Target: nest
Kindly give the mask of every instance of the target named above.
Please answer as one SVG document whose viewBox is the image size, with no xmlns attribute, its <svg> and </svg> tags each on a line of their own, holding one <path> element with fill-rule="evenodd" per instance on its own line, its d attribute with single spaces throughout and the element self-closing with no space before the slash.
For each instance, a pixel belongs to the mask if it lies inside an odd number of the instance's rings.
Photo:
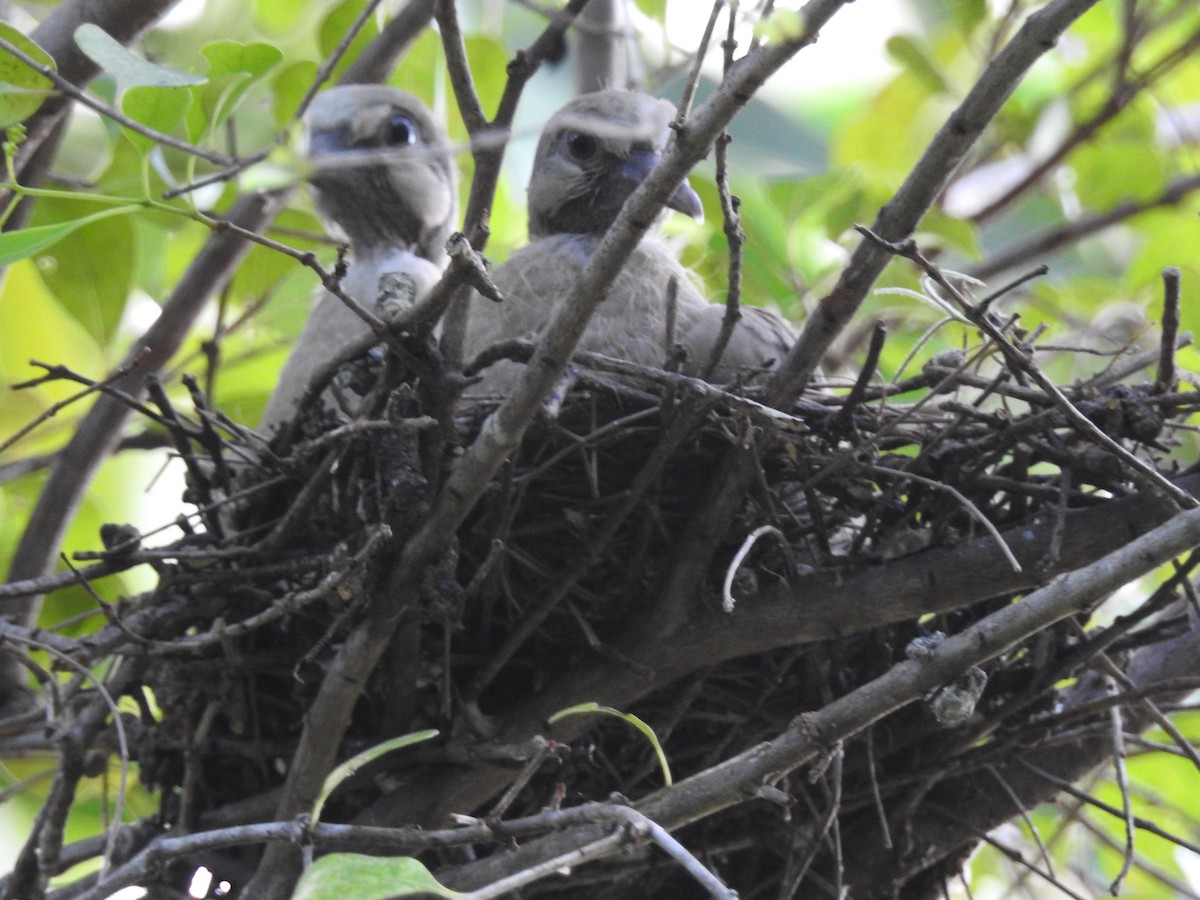
<svg viewBox="0 0 1200 900">
<path fill-rule="evenodd" d="M 650 724 L 677 779 L 706 770 L 921 652 L 922 642 L 958 632 L 1020 594 L 1005 590 L 936 616 L 916 615 L 875 628 L 845 622 L 844 636 L 675 665 L 670 679 L 655 681 L 646 661 L 622 657 L 626 636 L 657 621 L 657 601 L 684 567 L 701 565 L 682 615 L 736 616 L 761 597 L 838 579 L 979 539 L 1004 543 L 999 533 L 1138 494 L 1171 451 L 1175 430 L 1200 404 L 1194 392 L 1174 392 L 1171 379 L 1125 384 L 1159 355 L 1125 356 L 1102 374 L 1063 390 L 1067 401 L 1127 456 L 1083 433 L 1062 404 L 1001 361 L 954 350 L 934 357 L 907 382 L 879 386 L 862 376 L 851 391 L 812 390 L 785 414 L 759 404 L 752 391 L 726 392 L 659 370 L 576 368 L 577 382 L 559 407 L 539 417 L 422 581 L 419 597 L 357 705 L 343 748 L 346 755 L 398 734 L 436 727 L 448 736 L 355 781 L 331 800 L 327 821 L 382 821 L 380 798 L 451 766 L 485 765 L 468 751 L 502 739 L 513 711 L 601 660 L 655 684 L 622 709 Z M 451 417 L 430 348 L 411 339 L 400 356 L 376 351 L 343 367 L 334 384 L 344 403 L 315 403 L 271 444 L 229 424 L 219 441 L 188 432 L 192 496 L 208 521 L 158 561 L 162 584 L 139 614 L 138 634 L 171 650 L 150 657 L 141 676 L 163 713 L 143 731 L 137 753 L 144 781 L 163 789 L 162 821 L 198 828 L 259 797 L 261 817 L 284 777 L 309 708 L 337 651 L 386 584 L 397 555 L 426 519 L 437 492 L 492 407 L 472 406 Z M 1055 740 L 1038 722 L 1061 699 L 1062 681 L 1088 664 L 1081 632 L 1064 627 L 1038 637 L 886 720 L 839 761 L 841 834 L 853 834 L 932 772 L 970 772 L 989 764 L 988 750 L 1008 740 Z M 798 778 L 781 784 L 798 807 L 770 813 L 746 804 L 709 816 L 680 835 L 744 895 L 804 875 L 832 880 L 833 850 L 818 841 L 807 858 L 797 821 L 822 822 L 830 795 Z M 539 758 L 502 814 L 512 819 L 550 804 L 644 796 L 663 784 L 653 747 L 622 723 L 606 719 Z M 674 863 L 633 852 L 611 860 L 596 883 L 588 872 L 540 891 L 547 896 L 659 896 L 693 887 Z M 734 457 L 753 459 L 735 514 L 715 529 L 698 521 Z M 1137 640 L 1161 640 L 1179 631 L 1182 619 L 1167 616 Z M 969 726 L 1003 711 L 984 748 Z M 529 757 L 516 754 L 496 786 L 514 782 Z M 1062 546 L 1051 539 L 1041 550 L 1049 573 Z"/>
</svg>

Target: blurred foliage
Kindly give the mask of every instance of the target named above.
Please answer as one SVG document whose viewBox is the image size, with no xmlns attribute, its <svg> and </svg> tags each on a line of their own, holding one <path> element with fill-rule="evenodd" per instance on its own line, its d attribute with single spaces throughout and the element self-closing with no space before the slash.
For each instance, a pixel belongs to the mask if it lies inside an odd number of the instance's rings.
<svg viewBox="0 0 1200 900">
<path fill-rule="evenodd" d="M 217 168 L 84 111 L 75 116 L 29 227 L 54 240 L 7 267 L 0 292 L 0 436 L 11 435 L 76 391 L 62 382 L 14 392 L 12 385 L 39 375 L 29 360 L 62 364 L 89 378 L 103 378 L 152 319 L 209 231 L 187 216 L 191 209 L 226 210 L 240 190 L 301 178 L 293 113 L 322 61 L 363 6 L 362 0 L 211 0 L 187 4 L 129 52 L 93 32 L 83 40 L 108 71 L 88 89 L 143 124 L 231 156 L 269 147 L 290 126 L 269 161 L 220 184 L 164 201 L 162 195 Z M 1183 329 L 1200 329 L 1200 200 L 1194 190 L 1172 203 L 1159 203 L 1168 187 L 1197 174 L 1200 127 L 1200 7 L 1192 0 L 1102 0 L 1020 86 L 924 223 L 918 239 L 953 270 L 987 271 L 994 256 L 1135 201 L 1154 208 L 1045 253 L 1032 249 L 987 281 L 996 286 L 1045 260 L 1051 273 L 1003 301 L 1030 328 L 1047 323 L 1046 342 L 1112 354 L 1128 342 L 1154 347 L 1164 265 L 1183 269 Z M 954 0 L 897 0 L 888 6 L 891 33 L 858 28 L 878 2 L 853 4 L 749 106 L 732 129 L 731 174 L 747 238 L 743 294 L 747 302 L 774 305 L 797 321 L 833 284 L 856 242 L 855 223 L 869 224 L 1019 21 L 1036 4 Z M 317 280 L 293 260 L 258 247 L 185 345 L 177 365 L 214 387 L 213 401 L 242 422 L 256 422 L 291 340 L 298 334 Z M 137 452 L 109 462 L 67 537 L 67 551 L 98 546 L 97 527 L 104 521 L 131 521 L 146 529 L 173 518 L 179 480 L 156 481 L 165 454 Z M 539 123 L 571 93 L 568 64 L 546 66 L 527 87 L 491 223 L 490 256 L 501 260 L 524 240 L 523 185 Z M 461 3 L 468 52 L 485 110 L 494 112 L 512 53 L 535 38 L 545 19 L 526 5 L 479 1 Z M 648 66 L 647 88 L 678 98 L 700 26 L 692 0 L 641 0 L 636 20 Z M 839 366 L 852 372 L 870 322 L 882 318 L 891 329 L 881 368 L 889 379 L 940 312 L 913 299 L 884 293 L 867 300 L 858 325 L 835 347 Z M 692 176 L 710 216 L 706 223 L 668 222 L 668 231 L 717 299 L 724 297 L 728 256 L 710 164 Z M 1130 762 L 1141 785 L 1140 814 L 1195 832 L 1195 808 L 1184 808 L 1180 775 L 1196 780 L 1186 763 L 1162 755 Z M 446 116 L 454 140 L 465 142 L 436 33 L 420 36 L 392 79 Z M 6 566 L 43 474 L 11 478 L 0 468 L 0 564 Z M 333 261 L 306 192 L 297 191 L 270 234 Z M 50 452 L 63 444 L 87 404 L 69 405 L 0 455 L 0 466 Z M 0 112 L 15 122 L 36 103 L 45 79 L 0 58 Z M 1065 840 L 1053 850 L 1097 892 L 1121 865 L 1117 850 L 1074 861 Z M 63 592 L 48 615 L 57 620 L 95 606 L 83 592 Z M 1162 871 L 1181 877 L 1170 845 L 1138 845 Z M 1053 160 L 1047 171 L 1000 207 L 988 207 L 1043 160 Z M 959 325 L 938 329 L 927 354 L 971 340 Z M 910 266 L 893 263 L 880 285 L 919 287 Z M 985 854 L 976 866 L 981 883 L 1004 875 L 1003 856 Z M 334 78 L 385 22 L 376 16 L 334 70 Z M 1088 815 L 1119 846 L 1119 822 L 1100 814 Z M 701 100 L 721 74 L 716 50 L 705 71 Z M 753 4 L 743 5 L 739 41 L 753 37 Z M 15 3 L 23 21 L 45 16 L 46 5 Z M 129 202 L 140 204 L 134 213 L 79 220 Z M 1128 882 L 1136 896 L 1158 895 L 1139 873 Z M 1194 350 L 1180 355 L 1182 369 L 1200 371 Z M 220 336 L 220 354 L 206 358 L 201 344 Z M 80 815 L 100 825 L 99 806 Z M 124 578 L 112 590 L 138 587 Z"/>
</svg>

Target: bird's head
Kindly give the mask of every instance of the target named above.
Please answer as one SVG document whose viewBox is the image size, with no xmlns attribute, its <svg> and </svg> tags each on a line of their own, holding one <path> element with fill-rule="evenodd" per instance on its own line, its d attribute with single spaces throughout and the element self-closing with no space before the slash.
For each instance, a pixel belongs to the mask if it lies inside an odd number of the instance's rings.
<svg viewBox="0 0 1200 900">
<path fill-rule="evenodd" d="M 417 98 L 390 86 L 364 84 L 333 87 L 317 96 L 304 117 L 308 156 L 312 167 L 311 180 L 320 212 L 340 227 L 358 251 L 381 246 L 409 245 L 424 257 L 437 261 L 444 258 L 444 246 L 457 218 L 457 172 L 446 135 L 425 106 Z"/>
<path fill-rule="evenodd" d="M 601 234 L 612 224 L 624 203 L 659 160 L 670 133 L 669 126 L 676 112 L 672 103 L 634 91 L 606 90 L 583 95 L 569 102 L 551 117 L 543 131 L 536 154 L 528 192 L 530 236 L 534 238 L 552 234 Z M 667 207 L 694 217 L 702 217 L 702 207 L 698 196 L 686 179 L 668 200 Z"/>
</svg>

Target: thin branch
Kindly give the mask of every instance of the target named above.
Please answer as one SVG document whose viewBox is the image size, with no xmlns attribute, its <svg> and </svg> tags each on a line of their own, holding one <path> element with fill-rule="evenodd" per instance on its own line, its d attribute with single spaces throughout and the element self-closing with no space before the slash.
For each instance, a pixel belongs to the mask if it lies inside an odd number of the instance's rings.
<svg viewBox="0 0 1200 900">
<path fill-rule="evenodd" d="M 1065 246 L 1072 244 L 1130 218 L 1155 209 L 1177 205 L 1200 188 L 1200 174 L 1178 179 L 1170 183 L 1159 196 L 1144 201 L 1123 201 L 1107 212 L 1083 216 L 1060 227 L 1051 228 L 1014 243 L 976 265 L 967 267 L 965 274 L 982 280 L 986 280 L 1004 271 L 1027 264 L 1029 260 L 1047 255 Z"/>
<path fill-rule="evenodd" d="M 40 62 L 22 51 L 8 40 L 0 36 L 0 49 L 11 55 L 24 65 L 53 83 L 60 92 L 119 124 L 161 145 L 168 146 L 217 165 L 228 166 L 234 163 L 234 158 L 225 154 L 203 148 L 148 127 L 128 117 L 118 109 L 93 98 L 59 75 L 55 69 Z"/>
<path fill-rule="evenodd" d="M 1177 267 L 1166 267 L 1162 273 L 1164 292 L 1162 326 L 1158 372 L 1155 381 L 1156 390 L 1161 393 L 1172 390 L 1175 385 L 1175 356 L 1180 320 L 1181 273 Z"/>
<path fill-rule="evenodd" d="M 1054 403 L 1076 429 L 1115 457 L 1130 470 L 1133 477 L 1145 486 L 1161 492 L 1183 508 L 1190 508 L 1197 505 L 1197 499 L 1180 490 L 1151 466 L 1133 454 L 1078 410 L 1056 385 L 1048 379 L 1026 354 L 1019 350 L 991 321 L 986 314 L 979 314 L 975 306 L 920 251 L 911 239 L 896 244 L 885 241 L 868 229 L 859 226 L 855 229 L 898 254 L 913 261 L 947 293 L 974 324 L 995 343 L 1011 366 L 1029 376 Z"/>
</svg>

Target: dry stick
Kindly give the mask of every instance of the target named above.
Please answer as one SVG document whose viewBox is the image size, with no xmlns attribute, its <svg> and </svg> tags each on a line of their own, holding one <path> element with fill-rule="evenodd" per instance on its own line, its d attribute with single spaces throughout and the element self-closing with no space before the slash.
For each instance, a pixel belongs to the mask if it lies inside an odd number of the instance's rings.
<svg viewBox="0 0 1200 900">
<path fill-rule="evenodd" d="M 991 834 L 971 827 L 970 823 L 949 811 L 939 809 L 938 813 L 964 829 L 973 833 L 976 838 L 992 847 L 1016 864 L 1025 872 L 1035 874 L 1072 900 L 1090 900 L 1084 895 L 1080 894 L 1058 879 L 1052 873 L 1042 869 L 1025 859 L 1022 853 L 1000 842 Z"/>
<path fill-rule="evenodd" d="M 998 769 L 992 765 L 983 765 L 983 770 L 993 777 L 1003 792 L 1011 801 L 1034 841 L 1049 873 L 1054 876 L 1054 864 L 1047 845 L 1043 840 L 1036 824 L 1032 819 L 1016 792 Z"/>
<path fill-rule="evenodd" d="M 1125 840 L 1122 866 L 1110 886 L 1110 892 L 1115 896 L 1119 895 L 1121 884 L 1133 864 L 1135 829 L 1126 762 L 1126 753 L 1123 735 L 1123 717 L 1120 705 L 1114 704 L 1109 711 L 1109 718 L 1112 734 L 1112 757 L 1118 789 L 1122 798 L 1123 821 L 1125 829 Z M 1107 680 L 1108 693 L 1116 695 L 1118 689 L 1117 681 L 1110 676 Z"/>
<path fill-rule="evenodd" d="M 863 401 L 871 381 L 875 376 L 887 334 L 886 324 L 881 320 L 877 320 L 872 327 L 871 335 L 866 355 L 859 374 L 851 390 L 830 423 L 830 431 L 835 434 L 849 434 L 853 423 L 854 414 Z"/>
<path fill-rule="evenodd" d="M 240 637 L 296 612 L 316 602 L 339 595 L 343 585 L 359 575 L 363 566 L 374 557 L 391 532 L 386 526 L 377 526 L 366 531 L 367 539 L 362 548 L 349 558 L 343 566 L 325 575 L 317 585 L 310 589 L 286 594 L 275 599 L 271 605 L 262 611 L 232 624 L 211 627 L 205 632 L 156 643 L 148 652 L 152 655 L 164 656 L 193 654 L 198 650 L 229 639 Z"/>
<path fill-rule="evenodd" d="M 980 665 L 1014 648 L 1029 637 L 1083 609 L 1122 586 L 1200 543 L 1200 510 L 1194 509 L 1179 513 L 1163 525 L 1091 565 L 1071 573 L 984 618 L 972 626 L 938 644 L 927 658 L 899 663 L 882 676 L 829 703 L 820 710 L 802 715 L 795 724 L 774 740 L 750 748 L 723 763 L 658 792 L 636 805 L 638 809 L 667 829 L 674 829 L 745 801 L 753 786 L 765 780 L 772 782 L 817 758 L 825 750 L 954 678 L 973 665 Z M 529 865 L 529 857 L 543 858 L 587 839 L 588 835 L 575 830 L 528 843 L 507 858 L 484 860 L 438 876 L 451 887 L 488 882 L 507 867 Z"/>
<path fill-rule="evenodd" d="M 7 450 L 38 427 L 72 404 L 96 392 L 107 393 L 134 408 L 142 406 L 131 396 L 119 391 L 107 391 L 110 386 L 124 379 L 140 365 L 140 357 L 135 357 L 117 368 L 105 378 L 99 381 L 92 381 L 69 371 L 64 367 L 30 360 L 30 364 L 47 370 L 47 374 L 38 378 L 11 385 L 11 390 L 19 390 L 39 385 L 48 381 L 61 379 L 75 381 L 85 385 L 85 389 L 51 405 L 0 443 L 0 452 Z M 153 418 L 154 414 L 147 408 L 141 407 L 138 411 Z"/>
<path fill-rule="evenodd" d="M 828 810 L 819 825 L 813 832 L 801 863 L 788 884 L 781 889 L 780 896 L 789 900 L 795 897 L 805 876 L 820 850 L 821 844 L 832 827 L 836 826 L 841 807 L 844 753 L 842 742 L 838 742 L 834 749 L 829 774 L 833 784 Z M 841 892 L 837 891 L 834 896 L 841 897 Z"/>
<path fill-rule="evenodd" d="M 881 834 L 883 847 L 888 850 L 893 849 L 894 845 L 886 811 L 883 802 L 876 771 L 874 740 L 875 729 L 873 726 L 866 729 L 866 756 L 868 771 L 868 776 L 871 784 L 872 800 Z"/>
<path fill-rule="evenodd" d="M 674 126 L 682 126 L 691 110 L 701 76 L 705 57 L 721 10 L 726 4 L 726 0 L 714 0 L 710 14 L 696 51 L 692 67 L 684 86 L 683 92 L 677 107 L 677 115 Z M 734 12 L 732 8 L 730 13 L 731 29 Z"/>
<path fill-rule="evenodd" d="M 863 471 L 868 471 L 882 477 L 892 477 L 923 484 L 933 489 L 947 492 L 961 505 L 972 519 L 976 520 L 993 539 L 1012 568 L 1014 572 L 1022 572 L 1022 567 L 995 525 L 965 496 L 953 486 L 910 472 L 892 469 L 882 466 L 869 465 L 863 467 Z"/>
<path fill-rule="evenodd" d="M 72 437 L 57 458 L 21 538 L 7 576 L 9 581 L 36 579 L 48 574 L 58 553 L 64 533 L 98 467 L 114 445 L 129 414 L 128 406 L 109 396 L 102 396 L 84 417 Z M 249 249 L 249 244 L 230 231 L 219 231 L 212 236 L 179 281 L 158 318 L 141 339 L 135 342 L 121 366 L 126 369 L 136 360 L 139 366 L 118 383 L 125 393 L 140 394 L 145 377 L 160 370 L 180 346 L 209 296 L 231 277 L 234 270 Z M 259 228 L 273 213 L 274 199 L 264 195 L 252 195 L 240 198 L 229 214 L 230 220 L 247 229 Z M 40 606 L 40 598 L 31 598 L 9 613 L 16 620 L 29 620 Z"/>
<path fill-rule="evenodd" d="M 743 252 L 746 236 L 740 224 L 740 199 L 729 191 L 728 148 L 733 138 L 726 129 L 716 138 L 715 147 L 716 183 L 722 211 L 723 228 L 728 248 L 727 294 L 723 319 L 717 339 L 701 374 L 701 379 L 710 380 L 728 346 L 734 330 L 742 316 L 740 304 L 742 282 Z M 733 63 L 733 53 L 736 46 L 734 35 L 737 8 L 736 4 L 730 6 L 726 39 L 722 43 L 724 55 L 724 72 L 728 72 Z"/>
<path fill-rule="evenodd" d="M 1113 806 L 1082 790 L 1070 781 L 1065 780 L 1022 758 L 1018 758 L 1017 763 L 1030 773 L 1061 791 L 1066 793 L 1092 807 L 1124 821 L 1125 815 L 1123 810 Z M 1154 821 L 1134 816 L 1133 821 L 1136 828 L 1174 844 L 1193 853 L 1200 854 L 1200 845 L 1186 840 L 1168 831 Z"/>
<path fill-rule="evenodd" d="M 1131 470 L 1132 476 L 1144 486 L 1162 493 L 1182 508 L 1194 508 L 1198 502 L 1194 497 L 1178 488 L 1149 465 L 1108 435 L 1076 408 L 1060 389 L 1049 380 L 1024 352 L 1018 349 L 990 320 L 986 314 L 981 315 L 974 305 L 920 251 L 912 239 L 897 243 L 884 241 L 877 235 L 862 226 L 856 226 L 856 230 L 897 254 L 913 261 L 941 287 L 960 307 L 973 324 L 991 339 L 1001 351 L 1009 365 L 1027 375 L 1054 403 L 1076 429 L 1114 456 Z"/>
<path fill-rule="evenodd" d="M 1176 381 L 1175 368 L 1175 352 L 1180 320 L 1181 274 L 1179 268 L 1171 266 L 1164 269 L 1162 275 L 1164 294 L 1162 330 L 1158 371 L 1155 381 L 1155 391 L 1161 393 L 1173 390 Z"/>
<path fill-rule="evenodd" d="M 608 285 L 675 189 L 715 138 L 766 79 L 809 42 L 845 0 L 811 0 L 806 9 L 805 31 L 796 38 L 761 48 L 741 62 L 693 117 L 686 130 L 628 200 L 572 290 L 543 333 L 533 357 L 511 395 L 482 425 L 478 435 L 447 479 L 421 529 L 408 541 L 377 600 L 337 654 L 309 711 L 277 813 L 282 819 L 308 809 L 334 761 L 354 703 L 405 613 L 410 612 L 427 564 L 438 556 L 524 434 L 565 365 Z M 299 856 L 287 848 L 269 848 L 252 883 L 255 896 L 271 900 L 289 895 Z M 496 119 L 509 116 L 529 70 L 520 53 Z"/>
<path fill-rule="evenodd" d="M 1099 0 L 1055 0 L 1030 16 L 1017 34 L 989 65 L 958 108 L 949 117 L 891 201 L 881 209 L 874 224 L 874 232 L 899 239 L 913 232 L 983 131 L 1030 68 L 1072 23 Z M 767 404 L 787 410 L 808 383 L 832 342 L 850 321 L 890 258 L 889 253 L 865 240 L 855 250 L 832 292 L 821 300 L 807 318 L 801 335 L 770 381 Z M 671 632 L 686 616 L 686 606 L 695 595 L 715 538 L 733 518 L 758 461 L 754 456 L 740 449 L 729 452 L 709 491 L 680 542 L 683 565 L 677 567 L 652 618 L 638 623 L 638 628 L 649 628 L 662 635 Z"/>
<path fill-rule="evenodd" d="M 1144 859 L 1133 861 L 1140 872 L 1146 877 L 1158 882 L 1171 892 L 1160 896 L 1169 896 L 1189 900 L 1200 900 L 1200 895 L 1193 886 L 1173 877 Z M 1124 847 L 1110 836 L 1101 828 L 1081 814 L 1077 820 L 1079 825 L 1098 841 L 1118 853 L 1123 853 Z"/>
<path fill-rule="evenodd" d="M 659 483 L 663 471 L 681 444 L 692 435 L 694 427 L 707 409 L 703 404 L 693 400 L 682 405 L 650 455 L 646 458 L 633 482 L 624 493 L 621 503 L 614 508 L 594 535 L 589 536 L 587 550 L 575 564 L 548 581 L 554 586 L 529 606 L 519 623 L 507 634 L 503 642 L 480 667 L 464 693 L 464 700 L 475 701 L 520 648 L 605 553 L 611 540 L 642 501 L 646 492 Z"/>
<path fill-rule="evenodd" d="M 82 581 L 89 582 L 145 564 L 144 560 L 111 559 L 84 568 L 31 579 L 0 584 L 0 601 L 15 598 L 47 594 L 72 586 Z"/>
<path fill-rule="evenodd" d="M 1191 763 L 1196 769 L 1200 771 L 1200 753 L 1150 697 L 1141 698 L 1138 702 L 1152 720 L 1170 736 L 1176 745 L 1176 752 Z M 1136 691 L 1136 686 L 1106 653 L 1101 650 L 1095 654 L 1094 658 L 1099 660 L 1106 673 L 1127 691 Z M 1071 622 L 1077 632 L 1084 632 L 1077 623 Z"/>
<path fill-rule="evenodd" d="M 15 863 L 3 895 L 4 900 L 31 900 L 42 896 L 50 871 L 54 869 L 60 851 L 67 818 L 73 803 L 77 786 L 85 776 L 85 755 L 110 717 L 117 731 L 120 743 L 123 767 L 127 764 L 128 751 L 119 710 L 115 701 L 138 676 L 140 667 L 127 658 L 120 665 L 116 674 L 102 683 L 96 680 L 98 700 L 84 706 L 58 740 L 61 759 L 51 788 L 38 814 L 33 828 Z M 53 651 L 57 660 L 94 681 L 96 677 L 70 656 Z M 10 633 L 5 636 L 39 650 L 50 649 L 43 640 L 21 640 Z M 116 832 L 114 828 L 105 845 L 105 859 L 110 859 Z"/>
<path fill-rule="evenodd" d="M 630 837 L 649 838 L 684 868 L 684 870 L 703 886 L 710 896 L 723 900 L 736 900 L 737 894 L 729 889 L 663 828 L 651 819 L 629 807 L 609 804 L 597 804 L 592 814 L 594 818 L 622 823 L 624 827 L 613 834 L 593 841 L 586 845 L 568 850 L 555 859 L 541 861 L 484 887 L 464 894 L 462 900 L 486 900 L 504 895 L 518 888 L 589 860 L 602 858 L 620 850 L 630 842 Z"/>
</svg>

